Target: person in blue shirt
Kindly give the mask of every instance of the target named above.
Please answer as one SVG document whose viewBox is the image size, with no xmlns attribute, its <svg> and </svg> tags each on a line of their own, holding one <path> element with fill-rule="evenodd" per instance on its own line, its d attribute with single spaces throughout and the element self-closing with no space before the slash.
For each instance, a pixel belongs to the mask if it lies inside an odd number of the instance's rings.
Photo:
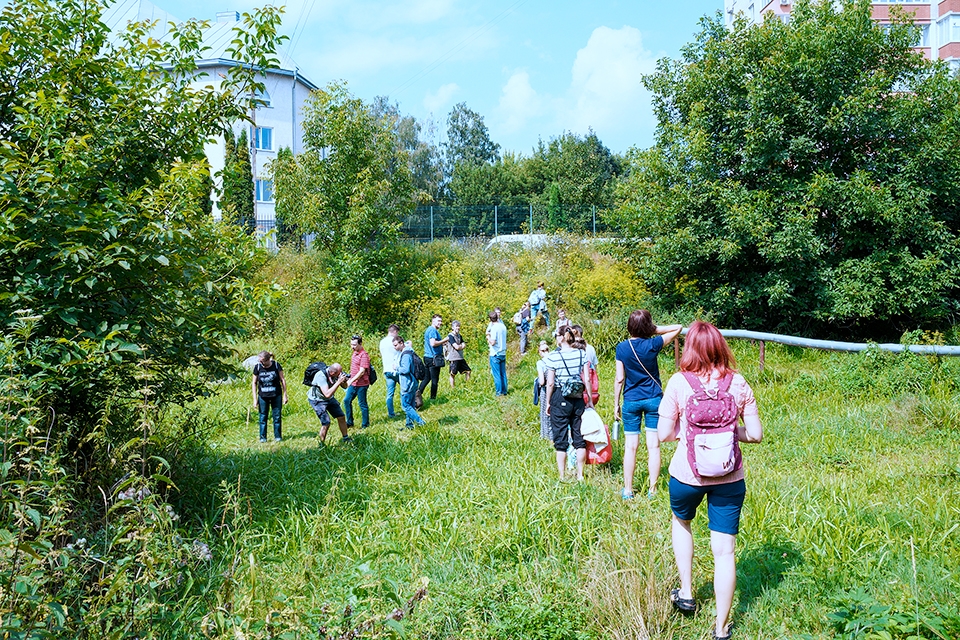
<svg viewBox="0 0 960 640">
<path fill-rule="evenodd" d="M 406 416 L 405 428 L 412 429 L 416 426 L 421 426 L 426 423 L 418 413 L 414 405 L 415 396 L 418 388 L 416 379 L 413 374 L 413 348 L 406 345 L 402 336 L 398 334 L 393 337 L 394 348 L 398 354 L 395 371 L 385 372 L 386 376 L 396 381 L 400 387 L 401 406 Z"/>
<path fill-rule="evenodd" d="M 421 407 L 423 403 L 423 393 L 429 381 L 430 384 L 430 400 L 436 399 L 438 388 L 440 373 L 445 364 L 442 348 L 448 341 L 448 337 L 441 338 L 439 330 L 443 320 L 439 314 L 434 314 L 431 321 L 431 325 L 424 331 L 424 352 L 423 359 L 428 375 L 420 383 L 415 400 L 417 408 Z"/>
<path fill-rule="evenodd" d="M 658 411 L 663 392 L 658 367 L 657 356 L 663 348 L 679 335 L 683 325 L 656 326 L 648 310 L 636 310 L 631 313 L 627 325 L 630 337 L 616 346 L 616 372 L 614 384 L 614 421 L 622 419 L 625 442 L 623 467 L 624 473 L 624 483 L 621 495 L 625 501 L 633 498 L 633 482 L 642 423 L 644 427 L 648 458 L 649 487 L 648 498 L 654 497 L 661 466 L 660 442 L 657 429 L 659 416 Z"/>
<path fill-rule="evenodd" d="M 506 367 L 507 331 L 496 310 L 488 314 L 489 322 L 486 332 L 486 336 L 489 347 L 489 356 L 490 366 L 495 386 L 495 392 L 497 396 L 506 396 L 508 391 Z"/>
</svg>

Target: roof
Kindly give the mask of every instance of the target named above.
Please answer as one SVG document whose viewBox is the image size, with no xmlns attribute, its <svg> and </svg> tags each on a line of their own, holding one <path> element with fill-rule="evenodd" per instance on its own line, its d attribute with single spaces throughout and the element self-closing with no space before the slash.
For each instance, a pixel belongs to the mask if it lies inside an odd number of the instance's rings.
<svg viewBox="0 0 960 640">
<path fill-rule="evenodd" d="M 159 41 L 170 40 L 170 24 L 178 25 L 186 22 L 161 9 L 147 0 L 119 0 L 114 4 L 108 7 L 101 16 L 103 23 L 115 34 L 121 32 L 130 21 L 155 21 L 156 23 L 147 35 Z M 204 30 L 201 45 L 203 58 L 196 60 L 199 68 L 221 65 L 231 66 L 239 64 L 227 51 L 234 39 L 233 30 L 242 23 L 234 21 L 220 22 L 211 20 L 209 28 Z M 295 77 L 310 89 L 318 89 L 317 85 L 303 76 L 294 60 L 284 50 L 279 46 L 275 55 L 280 65 L 267 71 Z"/>
</svg>

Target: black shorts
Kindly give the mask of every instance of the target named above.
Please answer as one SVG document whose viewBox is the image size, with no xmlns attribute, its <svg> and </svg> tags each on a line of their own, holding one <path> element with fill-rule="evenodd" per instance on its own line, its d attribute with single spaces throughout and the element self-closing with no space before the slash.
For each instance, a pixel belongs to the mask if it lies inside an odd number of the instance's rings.
<svg viewBox="0 0 960 640">
<path fill-rule="evenodd" d="M 329 425 L 331 417 L 339 419 L 345 417 L 343 410 L 335 396 L 325 400 L 308 400 L 313 409 L 323 425 Z"/>
<path fill-rule="evenodd" d="M 450 368 L 450 375 L 455 375 L 459 373 L 464 373 L 472 371 L 472 370 L 469 366 L 465 360 L 449 360 Z"/>
</svg>

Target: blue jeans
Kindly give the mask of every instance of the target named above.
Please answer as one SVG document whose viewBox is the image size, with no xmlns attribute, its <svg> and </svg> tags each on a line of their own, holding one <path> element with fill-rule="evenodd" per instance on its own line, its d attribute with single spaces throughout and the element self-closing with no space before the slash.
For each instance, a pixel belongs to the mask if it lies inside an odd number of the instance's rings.
<svg viewBox="0 0 960 640">
<path fill-rule="evenodd" d="M 489 356 L 491 372 L 494 380 L 496 396 L 507 395 L 508 386 L 505 359 L 505 355 Z"/>
<path fill-rule="evenodd" d="M 642 421 L 647 431 L 656 432 L 659 418 L 658 409 L 663 396 L 654 397 L 638 401 L 624 401 L 622 405 L 622 412 L 623 430 L 625 434 L 640 434 Z"/>
<path fill-rule="evenodd" d="M 278 395 L 270 398 L 259 397 L 259 435 L 261 440 L 266 439 L 267 431 L 267 415 L 268 409 L 271 410 L 272 416 L 274 435 L 275 439 L 281 439 L 282 405 L 282 396 Z"/>
<path fill-rule="evenodd" d="M 415 425 L 423 425 L 425 422 L 415 409 L 414 403 L 417 390 L 417 385 L 414 384 L 406 393 L 401 393 L 401 406 L 406 416 L 405 426 L 412 427 Z"/>
<path fill-rule="evenodd" d="M 397 383 L 395 380 L 384 375 L 383 377 L 385 381 L 386 389 L 386 404 L 388 417 L 392 418 L 396 417 L 394 403 L 394 399 Z"/>
<path fill-rule="evenodd" d="M 354 422 L 353 417 L 353 401 L 355 397 L 358 401 L 361 413 L 361 427 L 366 429 L 369 425 L 369 408 L 367 400 L 367 396 L 368 386 L 349 386 L 346 391 L 344 398 L 344 409 L 347 426 L 353 426 Z"/>
</svg>

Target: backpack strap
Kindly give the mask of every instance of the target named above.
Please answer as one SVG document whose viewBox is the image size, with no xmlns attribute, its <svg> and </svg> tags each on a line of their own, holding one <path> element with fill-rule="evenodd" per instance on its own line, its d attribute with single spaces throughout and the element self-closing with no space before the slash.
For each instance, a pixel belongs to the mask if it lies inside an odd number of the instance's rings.
<svg viewBox="0 0 960 640">
<path fill-rule="evenodd" d="M 705 391 L 704 387 L 702 383 L 696 375 L 691 372 L 685 371 L 681 373 L 696 394 L 697 391 Z"/>
</svg>

